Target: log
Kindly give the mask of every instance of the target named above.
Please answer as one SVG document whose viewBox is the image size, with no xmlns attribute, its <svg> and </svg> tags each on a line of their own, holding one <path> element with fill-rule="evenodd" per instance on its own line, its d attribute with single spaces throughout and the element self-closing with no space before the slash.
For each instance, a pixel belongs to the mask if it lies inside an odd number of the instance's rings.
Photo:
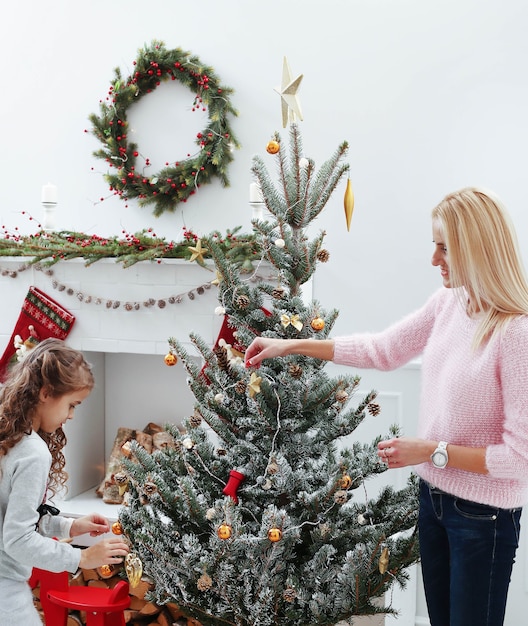
<svg viewBox="0 0 528 626">
<path fill-rule="evenodd" d="M 120 427 L 117 432 L 108 464 L 106 470 L 105 477 L 96 489 L 96 494 L 103 498 L 103 502 L 114 504 L 121 504 L 123 499 L 119 493 L 119 489 L 113 478 L 115 474 L 121 471 L 122 465 L 123 454 L 121 449 L 124 444 L 135 437 L 135 430 L 128 428 Z"/>
<path fill-rule="evenodd" d="M 146 593 L 152 590 L 154 586 L 153 583 L 147 581 L 143 579 L 141 579 L 138 584 L 134 587 L 130 587 L 130 595 L 139 598 L 143 599 Z"/>
</svg>

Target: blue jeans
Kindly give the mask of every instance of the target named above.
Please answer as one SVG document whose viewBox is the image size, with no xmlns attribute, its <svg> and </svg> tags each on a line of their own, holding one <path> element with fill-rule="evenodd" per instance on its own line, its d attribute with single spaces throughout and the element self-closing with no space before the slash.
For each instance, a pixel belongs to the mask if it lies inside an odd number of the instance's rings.
<svg viewBox="0 0 528 626">
<path fill-rule="evenodd" d="M 423 581 L 431 626 L 502 626 L 511 574 L 519 539 L 521 509 L 507 510 L 480 504 L 452 496 L 433 487 L 422 480 L 420 486 L 419 535 Z"/>
</svg>

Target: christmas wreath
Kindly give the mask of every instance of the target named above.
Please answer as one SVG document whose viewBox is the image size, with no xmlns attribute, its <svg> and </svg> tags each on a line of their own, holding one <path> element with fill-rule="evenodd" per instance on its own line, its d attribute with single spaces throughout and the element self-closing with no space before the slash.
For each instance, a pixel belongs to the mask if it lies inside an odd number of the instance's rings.
<svg viewBox="0 0 528 626">
<path fill-rule="evenodd" d="M 88 117 L 93 124 L 92 132 L 104 146 L 93 153 L 95 157 L 103 159 L 115 170 L 104 175 L 112 190 L 124 200 L 138 198 L 140 205 L 154 205 L 154 213 L 157 217 L 166 211 L 174 211 L 179 202 L 186 202 L 201 184 L 209 183 L 213 176 L 218 176 L 224 186 L 228 186 L 227 168 L 233 158 L 232 149 L 239 146 L 228 121 L 229 115 L 238 115 L 229 98 L 233 90 L 222 85 L 211 67 L 206 66 L 195 56 L 179 48 L 168 50 L 162 41 L 155 41 L 139 50 L 132 74 L 123 80 L 120 68 L 114 69 L 115 77 L 111 84 L 107 99 L 100 102 L 100 115 L 92 114 Z M 128 138 L 127 113 L 130 107 L 166 80 L 177 80 L 193 92 L 193 110 L 208 111 L 208 123 L 206 128 L 196 135 L 197 153 L 167 165 L 156 173 L 148 173 L 150 160 L 141 156 L 137 145 Z M 138 158 L 143 159 L 143 164 L 138 164 Z"/>
</svg>

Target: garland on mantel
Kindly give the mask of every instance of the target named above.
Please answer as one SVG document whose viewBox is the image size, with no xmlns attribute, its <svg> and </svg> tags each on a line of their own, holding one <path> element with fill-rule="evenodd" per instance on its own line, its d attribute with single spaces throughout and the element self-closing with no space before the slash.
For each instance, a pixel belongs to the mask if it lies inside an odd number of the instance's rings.
<svg viewBox="0 0 528 626">
<path fill-rule="evenodd" d="M 219 278 L 184 291 L 162 298 L 149 297 L 142 301 L 121 301 L 88 294 L 70 287 L 53 278 L 54 273 L 51 266 L 62 260 L 82 258 L 88 266 L 104 258 L 115 258 L 125 269 L 138 262 L 148 260 L 160 263 L 166 258 L 194 261 L 205 267 L 205 259 L 210 258 L 207 249 L 201 245 L 202 240 L 192 231 L 185 229 L 182 242 L 170 242 L 158 237 L 151 228 L 132 235 L 123 231 L 123 238 L 113 237 L 108 238 L 69 231 L 53 232 L 40 231 L 33 235 L 23 236 L 4 232 L 4 237 L 0 239 L 0 257 L 33 257 L 28 261 L 23 263 L 16 269 L 0 268 L 0 277 L 17 278 L 20 273 L 30 268 L 40 271 L 51 279 L 53 288 L 85 303 L 99 305 L 107 309 L 123 308 L 127 311 L 138 311 L 143 308 L 157 307 L 161 310 L 169 304 L 179 304 L 186 298 L 193 301 L 197 295 L 203 295 Z M 239 226 L 222 236 L 217 230 L 207 237 L 213 239 L 234 262 L 252 274 L 248 280 L 255 281 L 263 279 L 254 272 L 253 261 L 258 251 L 253 235 L 238 235 Z"/>
<path fill-rule="evenodd" d="M 160 309 L 164 309 L 169 304 L 181 304 L 186 298 L 192 301 L 198 296 L 205 294 L 213 285 L 217 284 L 217 279 L 204 283 L 193 288 L 188 288 L 183 292 L 175 294 L 163 298 L 155 297 L 149 297 L 142 301 L 127 301 L 123 302 L 117 299 L 110 299 L 85 293 L 79 290 L 76 290 L 53 278 L 54 272 L 50 267 L 43 267 L 39 262 L 33 265 L 24 264 L 17 268 L 17 270 L 9 270 L 5 268 L 0 268 L 0 275 L 6 277 L 17 278 L 19 273 L 24 271 L 32 267 L 37 271 L 41 271 L 51 279 L 52 287 L 58 291 L 75 298 L 84 303 L 98 305 L 104 308 L 113 310 L 121 308 L 121 307 L 127 311 L 138 311 L 144 308 L 151 308 L 156 306 Z M 266 279 L 258 274 L 254 273 L 247 279 L 251 282 L 256 282 Z"/>
<path fill-rule="evenodd" d="M 148 228 L 132 235 L 123 230 L 122 237 L 104 237 L 71 231 L 49 232 L 41 230 L 32 235 L 22 235 L 4 232 L 0 240 L 0 256 L 23 257 L 32 257 L 25 264 L 29 266 L 39 263 L 45 266 L 50 266 L 62 260 L 82 258 L 87 266 L 106 258 L 113 258 L 127 268 L 141 261 L 154 261 L 161 263 L 163 259 L 182 259 L 197 262 L 204 266 L 204 259 L 211 258 L 206 250 L 196 256 L 195 246 L 200 246 L 201 238 L 191 231 L 184 228 L 183 238 L 180 242 L 168 241 L 156 235 L 152 228 Z M 222 234 L 216 230 L 205 238 L 214 239 L 226 255 L 234 263 L 242 267 L 243 271 L 251 272 L 253 268 L 253 260 L 258 252 L 258 247 L 253 234 L 239 234 L 241 226 Z"/>
</svg>

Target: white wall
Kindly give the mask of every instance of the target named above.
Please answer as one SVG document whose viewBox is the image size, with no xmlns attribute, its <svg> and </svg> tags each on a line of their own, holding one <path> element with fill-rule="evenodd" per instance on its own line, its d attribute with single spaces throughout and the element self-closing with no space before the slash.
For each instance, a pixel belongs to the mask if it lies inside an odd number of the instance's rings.
<svg viewBox="0 0 528 626">
<path fill-rule="evenodd" d="M 3 90 L 0 102 L 0 130 L 3 174 L 0 189 L 0 224 L 12 231 L 32 232 L 36 228 L 23 211 L 41 220 L 40 189 L 49 180 L 59 187 L 58 227 L 108 235 L 154 227 L 158 235 L 178 240 L 184 225 L 200 233 L 241 225 L 250 230 L 248 199 L 251 157 L 257 153 L 264 155 L 273 171 L 273 161 L 263 150 L 271 134 L 281 126 L 279 97 L 272 89 L 280 84 L 283 55 L 287 56 L 294 74 L 304 73 L 300 96 L 305 119 L 302 126 L 306 154 L 321 164 L 345 138 L 350 142 L 351 175 L 356 195 L 356 206 L 350 234 L 345 229 L 341 194 L 336 194 L 316 226 L 326 230 L 330 262 L 319 269 L 314 281 L 314 295 L 326 307 L 341 310 L 335 333 L 381 328 L 421 304 L 440 283 L 438 274 L 429 264 L 431 249 L 429 210 L 447 191 L 474 184 L 491 188 L 504 198 L 516 221 L 523 249 L 528 249 L 528 223 L 525 194 L 528 93 L 526 62 L 528 55 L 528 4 L 523 0 L 326 0 L 269 0 L 265 3 L 235 0 L 195 3 L 153 0 L 93 0 L 83 6 L 69 0 L 27 1 L 23 6 L 11 2 L 0 20 Z M 218 182 L 203 188 L 176 213 L 154 218 L 150 210 L 110 197 L 101 173 L 105 165 L 90 155 L 99 143 L 83 130 L 89 128 L 88 118 L 105 96 L 116 65 L 128 75 L 138 48 L 157 37 L 169 46 L 188 49 L 214 68 L 224 83 L 236 90 L 233 101 L 240 113 L 233 126 L 242 145 L 230 170 L 232 186 L 224 190 Z M 134 116 L 135 130 L 150 152 L 166 140 L 167 125 L 155 125 L 178 99 L 169 85 L 142 100 Z M 194 133 L 188 137 L 169 137 L 170 159 L 184 155 Z M 120 380 L 122 366 L 105 375 Z M 515 588 L 526 594 L 525 582 Z M 515 571 L 526 568 L 526 557 Z"/>
<path fill-rule="evenodd" d="M 351 173 L 357 199 L 351 232 L 346 233 L 340 193 L 334 197 L 317 225 L 327 231 L 331 262 L 321 268 L 315 280 L 315 294 L 325 306 L 341 309 L 337 332 L 383 326 L 420 304 L 440 282 L 430 265 L 429 209 L 447 192 L 470 183 L 488 186 L 504 197 L 516 219 L 525 249 L 528 243 L 524 188 L 528 93 L 526 74 L 528 5 L 522 0 L 285 0 L 201 3 L 125 0 L 94 0 L 83 7 L 68 0 L 28 1 L 22 9 L 14 2 L 4 9 L 0 25 L 4 84 L 0 107 L 3 182 L 0 186 L 0 223 L 11 229 L 35 230 L 22 211 L 41 218 L 40 187 L 50 180 L 59 187 L 58 226 L 107 235 L 153 226 L 159 235 L 178 239 L 184 224 L 200 233 L 240 225 L 249 230 L 248 188 L 252 155 L 262 153 L 272 132 L 281 130 L 280 99 L 273 89 L 280 84 L 283 55 L 287 56 L 294 74 L 304 73 L 300 94 L 305 119 L 302 125 L 306 153 L 321 163 L 344 138 L 350 142 Z M 242 145 L 230 170 L 232 186 L 224 190 L 218 182 L 204 187 L 178 212 L 154 218 L 150 210 L 112 197 L 98 204 L 109 192 L 101 175 L 105 164 L 90 155 L 100 144 L 83 130 L 89 128 L 88 114 L 98 111 L 99 100 L 105 97 L 116 65 L 128 75 L 138 48 L 155 37 L 195 53 L 236 91 L 233 100 L 240 113 L 233 126 Z M 147 136 L 156 118 L 138 113 L 138 136 Z M 185 154 L 185 137 L 174 138 L 173 159 Z M 156 91 L 138 106 L 147 108 Z"/>
</svg>

